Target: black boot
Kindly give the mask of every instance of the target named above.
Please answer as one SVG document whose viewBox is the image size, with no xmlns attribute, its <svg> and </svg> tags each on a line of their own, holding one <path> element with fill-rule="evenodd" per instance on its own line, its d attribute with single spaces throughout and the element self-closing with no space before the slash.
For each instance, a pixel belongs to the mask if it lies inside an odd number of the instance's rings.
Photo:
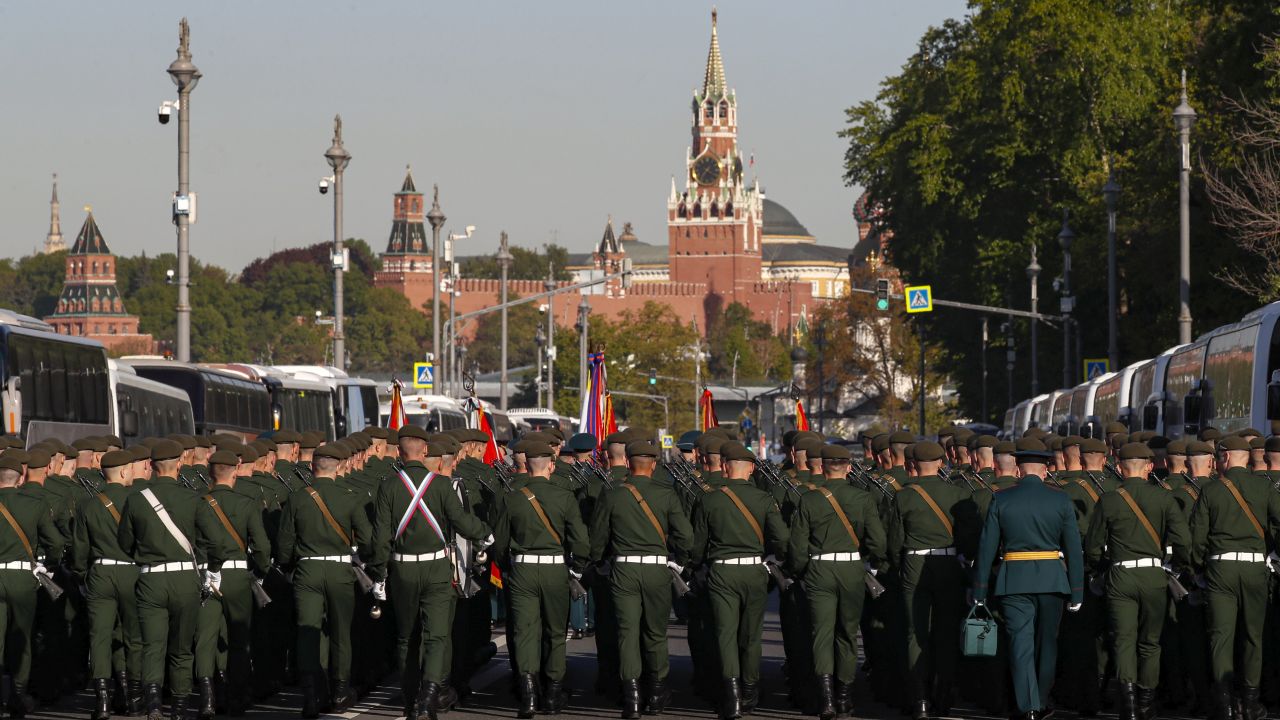
<svg viewBox="0 0 1280 720">
<path fill-rule="evenodd" d="M 517 717 L 524 719 L 533 718 L 537 711 L 537 692 L 538 688 L 536 679 L 533 673 L 521 673 L 519 685 L 519 703 Z"/>
<path fill-rule="evenodd" d="M 924 700 L 918 700 L 913 702 L 910 709 L 912 720 L 927 720 L 929 716 L 929 711 L 928 702 Z"/>
<path fill-rule="evenodd" d="M 163 715 L 161 707 L 161 693 L 159 684 L 149 683 L 145 689 L 145 698 L 146 716 L 147 720 L 163 720 Z"/>
<path fill-rule="evenodd" d="M 308 719 L 318 718 L 320 713 L 319 706 L 319 699 L 317 693 L 314 677 L 310 676 L 306 676 L 301 680 L 300 690 L 302 697 L 301 717 Z"/>
<path fill-rule="evenodd" d="M 332 713 L 344 713 L 355 704 L 355 695 L 347 681 L 334 680 L 332 684 L 333 689 L 332 700 Z"/>
<path fill-rule="evenodd" d="M 455 708 L 458 704 L 459 696 L 457 689 L 454 687 L 449 677 L 446 676 L 445 680 L 440 684 L 440 690 L 436 706 L 438 713 L 446 713 Z"/>
<path fill-rule="evenodd" d="M 12 681 L 10 688 L 10 692 L 8 700 L 8 706 L 10 717 L 14 720 L 20 720 L 35 710 L 35 701 L 27 692 L 25 684 L 19 683 Z"/>
<path fill-rule="evenodd" d="M 1158 716 L 1158 712 L 1155 700 L 1155 690 L 1137 687 L 1136 692 L 1136 712 L 1139 720 L 1155 720 Z"/>
<path fill-rule="evenodd" d="M 626 679 L 622 681 L 622 704 L 621 717 L 625 720 L 635 720 L 641 717 L 640 685 L 638 679 Z"/>
<path fill-rule="evenodd" d="M 437 720 L 437 710 L 440 693 L 440 684 L 430 681 L 424 681 L 419 696 L 418 718 L 421 720 L 424 716 L 427 720 Z"/>
<path fill-rule="evenodd" d="M 1242 687 L 1240 691 L 1240 704 L 1243 717 L 1239 720 L 1264 720 L 1267 715 L 1267 711 L 1265 707 L 1261 702 L 1259 689 L 1255 687 Z"/>
<path fill-rule="evenodd" d="M 852 706 L 851 697 L 852 683 L 837 682 L 835 702 L 838 716 L 843 716 L 852 714 Z"/>
<path fill-rule="evenodd" d="M 563 686 L 563 682 L 559 681 L 547 680 L 544 689 L 544 703 L 545 711 L 549 714 L 555 715 L 561 713 L 567 704 L 567 694 Z"/>
<path fill-rule="evenodd" d="M 671 697 L 671 691 L 664 681 L 651 679 L 648 686 L 648 694 L 644 708 L 644 713 L 648 715 L 662 715 Z"/>
<path fill-rule="evenodd" d="M 111 693 L 111 711 L 118 715 L 124 715 L 129 714 L 129 683 L 126 671 L 123 670 L 116 674 L 114 686 Z"/>
<path fill-rule="evenodd" d="M 226 672 L 220 670 L 215 673 L 213 680 L 213 687 L 214 707 L 217 714 L 228 714 L 228 686 Z"/>
<path fill-rule="evenodd" d="M 743 714 L 749 714 L 755 710 L 759 701 L 759 689 L 757 683 L 751 683 L 741 682 L 741 710 Z"/>
<path fill-rule="evenodd" d="M 95 696 L 94 708 L 91 714 L 91 720 L 109 720 L 111 713 L 108 681 L 104 678 L 97 678 L 93 680 Z"/>
<path fill-rule="evenodd" d="M 834 682 L 833 676 L 829 675 L 821 675 L 818 677 L 819 695 L 818 715 L 821 720 L 831 720 L 837 716 Z"/>
<path fill-rule="evenodd" d="M 127 682 L 127 707 L 124 714 L 132 716 L 138 716 L 143 714 L 145 708 L 143 687 L 141 678 L 129 678 Z"/>
<path fill-rule="evenodd" d="M 185 720 L 188 698 L 186 695 L 174 694 L 171 700 L 170 720 Z"/>
<path fill-rule="evenodd" d="M 207 677 L 201 677 L 196 680 L 197 691 L 199 698 L 198 715 L 197 713 L 198 720 L 212 720 L 215 715 L 212 678 Z"/>
<path fill-rule="evenodd" d="M 1130 682 L 1124 682 L 1119 684 L 1119 699 L 1120 703 L 1119 720 L 1137 720 L 1137 711 L 1136 688 L 1135 684 Z"/>
<path fill-rule="evenodd" d="M 722 720 L 734 720 L 742 717 L 742 709 L 741 694 L 737 678 L 726 678 L 724 682 L 721 700 L 721 709 L 720 716 Z"/>
<path fill-rule="evenodd" d="M 1233 720 L 1233 700 L 1231 687 L 1228 682 L 1219 681 L 1215 683 L 1212 692 L 1212 713 L 1209 718 L 1212 720 Z"/>
</svg>

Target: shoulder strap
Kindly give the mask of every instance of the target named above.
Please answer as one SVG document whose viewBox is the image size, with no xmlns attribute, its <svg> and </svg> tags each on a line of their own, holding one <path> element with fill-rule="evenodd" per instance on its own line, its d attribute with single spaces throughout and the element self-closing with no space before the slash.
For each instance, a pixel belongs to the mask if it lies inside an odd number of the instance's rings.
<svg viewBox="0 0 1280 720">
<path fill-rule="evenodd" d="M 1074 478 L 1074 482 L 1084 489 L 1094 503 L 1097 503 L 1100 497 L 1094 488 L 1088 482 L 1081 478 Z"/>
<path fill-rule="evenodd" d="M 665 547 L 667 541 L 666 533 L 647 502 L 642 496 L 638 489 L 632 483 L 624 483 L 624 487 L 628 489 L 639 505 L 650 522 L 658 533 Z"/>
<path fill-rule="evenodd" d="M 1140 522 L 1156 545 L 1157 551 L 1157 556 L 1163 555 L 1163 545 L 1158 534 L 1144 512 L 1127 491 L 1123 488 L 1120 488 L 1116 491 L 1119 496 L 1123 498 Z"/>
<path fill-rule="evenodd" d="M 98 493 L 96 496 L 102 505 L 107 509 L 114 519 L 117 525 L 119 525 L 122 519 L 120 513 L 108 496 L 104 493 Z"/>
<path fill-rule="evenodd" d="M 756 536 L 763 546 L 764 542 L 764 538 L 762 528 L 756 519 L 737 495 L 727 486 L 720 486 L 720 490 L 728 496 L 749 523 Z"/>
<path fill-rule="evenodd" d="M 213 510 L 224 527 L 234 540 L 242 552 L 247 552 L 247 548 L 246 544 L 234 527 L 218 502 L 210 494 L 203 497 Z"/>
<path fill-rule="evenodd" d="M 850 537 L 853 541 L 856 548 L 860 548 L 860 541 L 851 523 L 843 509 L 834 497 L 830 490 L 824 487 L 817 487 L 817 491 L 825 497 L 840 520 Z"/>
<path fill-rule="evenodd" d="M 176 525 L 168 512 L 151 489 L 147 488 L 140 492 L 146 498 L 168 532 L 183 550 L 189 555 L 193 555 L 193 549 L 189 540 Z"/>
<path fill-rule="evenodd" d="M 339 536 L 345 546 L 351 546 L 350 537 L 348 534 L 337 521 L 332 514 L 321 496 L 315 488 L 311 486 L 304 486 L 306 491 L 318 507 L 329 524 Z"/>
<path fill-rule="evenodd" d="M 35 558 L 32 546 L 27 536 L 6 506 L 0 502 L 0 513 L 15 532 L 24 548 L 31 562 L 35 564 Z"/>
<path fill-rule="evenodd" d="M 1253 526 L 1259 537 L 1265 539 L 1265 535 L 1261 525 L 1252 510 L 1245 501 L 1239 491 L 1231 480 L 1225 474 L 1220 477 L 1221 484 L 1228 489 Z"/>
<path fill-rule="evenodd" d="M 916 491 L 925 501 L 945 527 L 948 535 L 954 537 L 954 529 L 951 521 L 936 503 L 931 496 L 919 483 L 907 486 Z"/>
<path fill-rule="evenodd" d="M 540 503 L 532 491 L 526 487 L 522 487 L 520 491 L 528 500 L 545 527 L 557 544 L 562 544 L 560 536 L 553 527 Z"/>
<path fill-rule="evenodd" d="M 1195 488 L 1192 484 L 1188 482 L 1181 487 L 1189 496 L 1192 500 L 1194 502 L 1198 501 L 1199 495 Z"/>
</svg>

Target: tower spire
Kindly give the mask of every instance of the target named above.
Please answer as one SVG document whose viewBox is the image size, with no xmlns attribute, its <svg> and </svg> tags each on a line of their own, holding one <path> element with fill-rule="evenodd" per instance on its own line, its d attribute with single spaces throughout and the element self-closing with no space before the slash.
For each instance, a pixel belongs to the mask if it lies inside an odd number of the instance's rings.
<svg viewBox="0 0 1280 720">
<path fill-rule="evenodd" d="M 51 215 L 49 232 L 46 238 L 44 252 L 48 254 L 64 250 L 66 246 L 60 231 L 60 206 L 57 189 L 57 174 L 54 172 L 50 208 Z"/>
<path fill-rule="evenodd" d="M 713 6 L 712 15 L 712 25 L 710 46 L 704 78 L 703 98 L 722 97 L 727 91 L 717 31 L 717 11 Z"/>
</svg>

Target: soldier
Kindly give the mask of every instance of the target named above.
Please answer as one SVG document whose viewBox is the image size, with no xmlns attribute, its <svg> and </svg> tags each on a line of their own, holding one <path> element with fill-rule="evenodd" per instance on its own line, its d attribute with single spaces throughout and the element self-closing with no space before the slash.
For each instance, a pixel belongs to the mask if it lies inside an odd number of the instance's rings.
<svg viewBox="0 0 1280 720">
<path fill-rule="evenodd" d="M 566 704 L 563 682 L 565 671 L 565 627 L 568 615 L 569 596 L 566 590 L 570 577 L 580 579 L 589 558 L 590 545 L 577 503 L 571 492 L 550 481 L 555 455 L 553 447 L 541 442 L 530 442 L 524 447 L 529 469 L 528 483 L 518 491 L 523 497 L 512 497 L 503 508 L 496 522 L 494 552 L 507 568 L 505 583 L 510 586 L 510 608 L 517 668 L 520 672 L 518 718 L 532 718 L 537 710 L 539 691 L 537 678 L 540 671 L 546 680 L 541 693 L 543 712 L 558 714 Z"/>
<path fill-rule="evenodd" d="M 754 455 L 738 442 L 727 442 L 718 448 L 726 473 L 723 484 L 706 494 L 697 508 L 694 520 L 694 542 L 691 559 L 695 565 L 710 565 L 707 589 L 720 660 L 723 683 L 720 712 L 721 718 L 737 718 L 753 709 L 758 700 L 758 682 L 764 607 L 768 586 L 768 576 L 761 572 L 762 559 L 767 555 L 785 556 L 788 532 L 778 507 L 770 495 L 749 482 L 756 460 Z"/>
<path fill-rule="evenodd" d="M 1238 698 L 1244 720 L 1260 720 L 1267 714 L 1258 697 L 1262 663 L 1261 638 L 1268 589 L 1267 550 L 1280 528 L 1280 494 L 1274 492 L 1267 481 L 1248 470 L 1249 442 L 1238 436 L 1226 436 L 1218 445 L 1219 480 L 1205 484 L 1190 518 L 1193 564 L 1205 568 L 1208 631 L 1215 702 L 1212 718 L 1226 720 L 1233 715 L 1232 682 L 1237 683 Z"/>
<path fill-rule="evenodd" d="M 1064 690 L 1063 695 L 1083 714 L 1091 716 L 1097 713 L 1103 701 L 1102 690 L 1105 685 L 1108 649 L 1104 637 L 1107 620 L 1105 601 L 1091 590 L 1085 594 L 1082 608 L 1064 619 L 1062 632 L 1064 636 L 1087 639 L 1061 645 Z M 1065 472 L 1061 476 L 1063 491 L 1071 501 L 1076 514 L 1077 528 L 1088 528 L 1094 510 L 1103 493 L 1120 486 L 1110 475 L 1099 471 L 1105 461 L 1107 447 L 1099 440 L 1074 437 L 1068 440 L 1077 447 L 1083 466 L 1082 470 Z"/>
<path fill-rule="evenodd" d="M 110 680 L 115 669 L 115 711 L 119 714 L 138 714 L 141 708 L 142 684 L 141 668 L 143 656 L 135 590 L 139 569 L 119 546 L 118 535 L 121 511 L 131 490 L 135 453 L 127 451 L 112 451 L 104 454 L 101 464 L 106 480 L 100 493 L 81 499 L 76 508 L 71 569 L 85 584 L 90 644 L 89 664 L 95 695 L 95 704 L 91 716 L 94 720 L 106 720 L 111 714 Z M 120 640 L 119 658 L 113 658 L 113 644 L 118 632 Z"/>
<path fill-rule="evenodd" d="M 202 590 L 216 589 L 219 580 L 214 572 L 203 578 L 196 567 L 205 557 L 202 538 L 210 536 L 216 519 L 193 491 L 179 483 L 178 472 L 184 448 L 174 441 L 160 440 L 152 446 L 152 465 L 155 476 L 144 489 L 129 494 L 121 512 L 118 534 L 119 548 L 140 567 L 136 590 L 143 651 L 143 679 L 148 720 L 162 718 L 160 689 L 166 675 L 172 695 L 171 716 L 176 720 L 183 717 L 192 685 L 192 665 L 197 616 Z"/>
<path fill-rule="evenodd" d="M 699 431 L 688 431 L 680 435 L 675 444 L 683 460 L 691 465 L 696 465 L 696 443 L 701 434 Z"/>
<path fill-rule="evenodd" d="M 464 701 L 471 695 L 470 680 L 474 672 L 489 659 L 492 612 L 492 588 L 487 572 L 479 581 L 479 589 L 470 598 L 458 599 L 451 637 L 456 638 L 453 649 L 451 680 L 458 693 L 460 701 Z M 492 469 L 483 459 L 490 436 L 480 429 L 459 429 L 452 433 L 461 444 L 461 450 L 453 475 L 455 486 L 465 493 L 465 506 L 474 516 L 491 523 L 497 496 L 504 492 Z"/>
<path fill-rule="evenodd" d="M 274 471 L 281 479 L 286 486 L 292 490 L 303 487 L 303 475 L 299 468 L 302 434 L 288 429 L 275 432 L 272 438 L 275 444 L 275 454 Z"/>
<path fill-rule="evenodd" d="M 390 599 L 396 623 L 397 650 L 406 715 L 411 719 L 436 717 L 437 712 L 448 709 L 454 701 L 444 689 L 451 659 L 448 643 L 456 597 L 453 587 L 453 568 L 449 554 L 456 533 L 477 543 L 482 552 L 492 541 L 489 526 L 465 510 L 449 475 L 453 470 L 457 442 L 444 435 L 429 436 L 423 429 L 408 425 L 397 432 L 403 469 L 383 479 L 377 491 L 373 541 L 374 555 L 368 570 L 376 583 L 374 596 L 381 600 Z M 476 560 L 483 562 L 483 553 Z"/>
<path fill-rule="evenodd" d="M 857 668 L 857 633 L 865 594 L 864 563 L 886 557 L 886 539 L 874 498 L 849 484 L 846 479 L 852 457 L 847 449 L 836 445 L 822 447 L 823 477 L 813 477 L 817 490 L 802 497 L 791 526 L 788 565 L 792 573 L 803 577 L 812 627 L 812 656 L 820 691 L 818 716 L 824 720 L 852 712 L 850 694 Z"/>
<path fill-rule="evenodd" d="M 1066 496 L 1045 485 L 1042 479 L 1052 456 L 1038 439 L 1024 438 L 1017 443 L 1017 458 L 1021 475 L 1018 485 L 997 494 L 988 512 L 982 532 L 975 569 L 974 602 L 984 603 L 990 593 L 1000 596 L 1010 639 L 1010 661 L 1015 699 L 1023 720 L 1045 719 L 1057 660 L 1057 630 L 1064 603 L 1069 597 L 1068 611 L 1077 612 L 1083 599 L 1083 571 L 1081 541 L 1072 506 Z M 987 584 L 998 552 L 1003 550 L 1003 561 L 992 588 Z"/>
<path fill-rule="evenodd" d="M 327 636 L 329 643 L 329 674 L 332 681 L 332 706 L 335 712 L 343 712 L 355 702 L 349 687 L 351 656 L 350 626 L 355 596 L 353 562 L 371 557 L 372 531 L 367 517 L 353 492 L 335 483 L 340 463 L 349 457 L 349 451 L 331 442 L 315 449 L 312 462 L 314 478 L 310 484 L 290 494 L 282 510 L 277 546 L 277 559 L 281 566 L 292 570 L 297 623 L 297 659 L 303 699 L 302 717 L 318 718 L 320 705 L 318 689 L 323 681 L 322 635 Z"/>
<path fill-rule="evenodd" d="M 1125 479 L 1121 487 L 1102 496 L 1092 516 L 1085 540 L 1085 556 L 1088 564 L 1107 574 L 1106 599 L 1115 660 L 1115 669 L 1121 692 L 1121 720 L 1145 720 L 1152 717 L 1155 689 L 1159 681 L 1161 648 L 1160 637 L 1168 608 L 1167 579 L 1163 566 L 1166 547 L 1172 547 L 1174 564 L 1186 565 L 1189 536 L 1185 518 L 1168 492 L 1146 481 L 1152 467 L 1153 452 L 1142 443 L 1128 443 L 1119 451 L 1120 467 Z M 1100 569 L 1105 561 L 1110 569 Z"/>
<path fill-rule="evenodd" d="M 214 716 L 213 679 L 218 663 L 220 632 L 225 622 L 226 655 L 224 667 L 228 715 L 242 715 L 249 704 L 247 695 L 250 679 L 250 634 L 254 600 L 251 584 L 260 584 L 270 566 L 270 547 L 262 517 L 262 504 L 249 496 L 235 490 L 240 459 L 231 451 L 218 451 L 207 458 L 210 477 L 215 486 L 200 499 L 213 511 L 220 527 L 206 539 L 209 554 L 208 569 L 221 577 L 220 592 L 209 597 L 198 611 L 195 670 L 200 701 L 199 720 L 208 720 Z"/>
<path fill-rule="evenodd" d="M 34 625 L 38 584 L 31 574 L 53 566 L 61 561 L 66 539 L 54 524 L 52 510 L 37 497 L 18 491 L 24 475 L 24 466 L 17 452 L 9 450 L 0 455 L 0 584 L 0 620 L 7 628 L 0 636 L 0 657 L 4 658 L 12 685 L 7 689 L 10 718 L 21 719 L 32 709 L 33 704 L 26 691 L 31 665 L 31 633 Z"/>
<path fill-rule="evenodd" d="M 978 531 L 977 508 L 965 487 L 947 484 L 936 476 L 945 456 L 942 447 L 934 442 L 922 441 L 912 447 L 917 478 L 896 495 L 893 522 L 889 525 L 888 557 L 900 567 L 901 601 L 906 633 L 909 693 L 913 719 L 922 720 L 930 716 L 930 705 L 937 715 L 948 715 L 953 701 L 955 667 L 960 656 L 956 629 L 963 619 L 965 577 L 957 556 L 971 557 L 974 553 Z"/>
<path fill-rule="evenodd" d="M 644 714 L 661 715 L 671 695 L 666 683 L 668 672 L 667 621 L 671 611 L 670 572 L 682 573 L 692 542 L 692 528 L 674 489 L 652 480 L 660 451 L 648 441 L 636 440 L 625 446 L 631 470 L 626 482 L 603 493 L 593 515 L 591 529 L 591 560 L 597 564 L 612 562 L 608 577 L 611 598 L 616 614 L 619 665 L 623 702 L 622 718 L 639 718 L 643 708 Z M 645 701 L 642 708 L 640 680 L 643 675 L 646 681 Z"/>
</svg>

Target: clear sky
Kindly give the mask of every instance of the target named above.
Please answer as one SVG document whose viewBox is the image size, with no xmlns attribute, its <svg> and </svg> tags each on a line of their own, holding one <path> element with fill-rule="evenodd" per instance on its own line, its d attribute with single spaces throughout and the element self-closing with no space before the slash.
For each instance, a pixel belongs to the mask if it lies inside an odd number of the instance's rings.
<svg viewBox="0 0 1280 720">
<path fill-rule="evenodd" d="M 710 34 L 710 3 L 663 1 L 425 2 L 421 1 L 33 2 L 0 1 L 0 66 L 5 67 L 0 132 L 5 148 L 0 168 L 0 256 L 22 256 L 41 246 L 47 232 L 50 173 L 59 173 L 63 233 L 70 244 L 90 204 L 110 247 L 119 254 L 161 253 L 176 247 L 168 200 L 176 185 L 176 121 L 162 127 L 155 118 L 159 102 L 177 96 L 165 69 L 176 55 L 178 18 L 191 19 L 193 59 L 204 75 L 192 97 L 192 188 L 200 194 L 199 221 L 191 230 L 194 255 L 233 270 L 273 250 L 332 239 L 332 195 L 318 195 L 335 112 L 343 114 L 345 144 L 354 157 L 346 173 L 345 235 L 365 238 L 377 250 L 385 249 L 394 194 L 409 163 L 421 191 L 438 182 L 449 231 L 476 224 L 476 239 L 462 253 L 492 252 L 504 228 L 515 245 L 536 246 L 553 239 L 573 251 L 585 251 L 598 241 L 607 217 L 632 222 L 641 241 L 666 243 L 665 206 L 671 175 L 682 176 L 689 137 L 691 92 L 701 84 Z M 966 12 L 962 0 L 720 1 L 719 32 L 728 83 L 738 94 L 740 141 L 769 197 L 786 205 L 825 244 L 852 247 L 854 191 L 841 182 L 844 143 L 836 137 L 847 106 L 874 96 L 881 78 L 898 70 L 926 28 Z"/>
</svg>

